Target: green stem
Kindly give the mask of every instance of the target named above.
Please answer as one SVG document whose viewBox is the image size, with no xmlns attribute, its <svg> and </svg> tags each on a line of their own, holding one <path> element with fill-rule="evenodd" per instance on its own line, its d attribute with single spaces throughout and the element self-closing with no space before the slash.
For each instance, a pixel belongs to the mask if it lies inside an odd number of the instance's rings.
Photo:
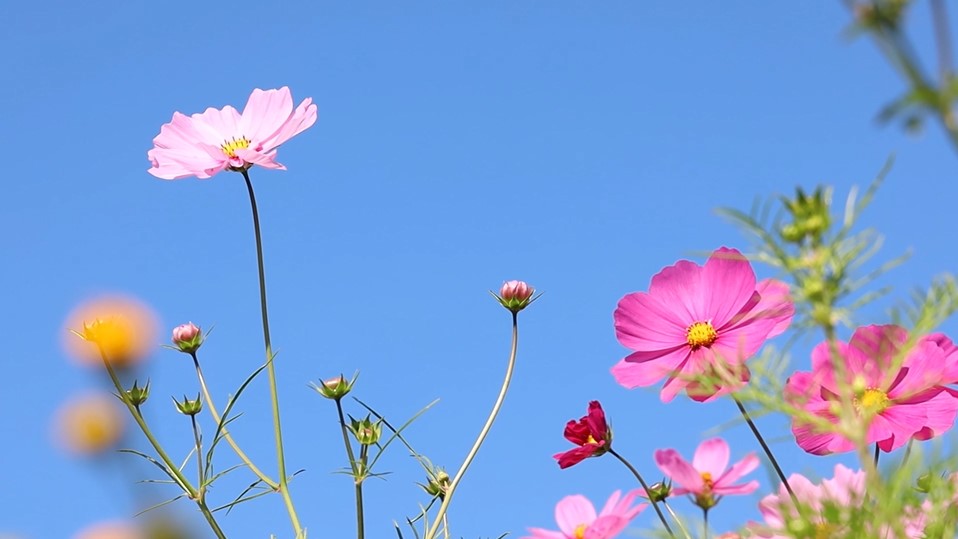
<svg viewBox="0 0 958 539">
<path fill-rule="evenodd" d="M 733 398 L 745 420 L 765 453 L 776 472 L 789 495 L 796 507 L 800 504 L 796 495 L 789 484 L 787 479 L 777 460 L 757 428 L 743 404 L 738 398 L 733 395 Z"/>
<path fill-rule="evenodd" d="M 256 476 L 273 490 L 278 489 L 278 484 L 263 473 L 240 448 L 231 435 L 225 425 L 221 425 L 221 418 L 213 402 L 195 352 L 190 354 L 193 360 L 200 386 L 209 411 L 224 437 L 237 455 Z"/>
<path fill-rule="evenodd" d="M 274 430 L 274 434 L 277 456 L 279 481 L 277 490 L 281 493 L 294 530 L 296 539 L 302 539 L 304 535 L 289 492 L 282 437 L 276 375 L 274 363 L 274 355 L 271 348 L 267 303 L 266 285 L 262 241 L 259 217 L 252 184 L 246 169 L 241 169 L 248 190 L 252 213 L 256 245 L 259 281 L 261 312 L 271 400 Z"/>
<path fill-rule="evenodd" d="M 637 479 L 643 488 L 653 507 L 656 513 L 671 537 L 675 538 L 675 534 L 669 525 L 656 500 L 654 500 L 651 489 L 636 469 L 627 460 L 611 448 L 607 452 L 616 458 L 626 466 Z"/>
<path fill-rule="evenodd" d="M 201 440 L 195 414 L 190 416 L 196 450 L 197 463 L 198 469 L 198 483 L 199 487 L 198 492 L 198 497 L 201 501 L 204 497 L 205 491 L 205 476 L 203 464 Z"/>
<path fill-rule="evenodd" d="M 667 500 L 663 499 L 662 504 L 666 509 L 676 523 L 683 534 L 687 539 L 691 539 L 690 533 L 688 531 L 684 526 L 682 521 L 667 502 Z"/>
<path fill-rule="evenodd" d="M 517 312 L 512 312 L 512 338 L 510 355 L 505 376 L 497 398 L 489 415 L 476 440 L 449 486 L 432 525 L 424 537 L 428 539 L 435 539 L 440 525 L 446 522 L 445 517 L 450 502 L 457 487 L 475 456 L 492 426 L 503 403 L 511 381 L 516 361 L 518 338 Z M 446 525 L 446 532 L 448 536 L 448 526 Z"/>
<path fill-rule="evenodd" d="M 341 399 L 335 399 L 341 429 L 344 445 L 353 475 L 355 487 L 357 522 L 357 534 L 360 539 L 364 538 L 364 515 L 362 493 L 362 486 L 363 480 L 360 476 L 358 467 L 359 465 L 355 458 L 353 450 L 350 443 L 343 410 L 341 403 Z"/>
<path fill-rule="evenodd" d="M 193 487 L 184 475 L 172 461 L 152 433 L 137 406 L 132 404 L 115 371 L 101 347 L 100 349 L 101 358 L 120 399 L 131 414 L 139 427 L 181 489 L 187 494 L 189 498 L 195 501 L 218 539 L 227 539 L 222 531 L 197 490 Z"/>
</svg>

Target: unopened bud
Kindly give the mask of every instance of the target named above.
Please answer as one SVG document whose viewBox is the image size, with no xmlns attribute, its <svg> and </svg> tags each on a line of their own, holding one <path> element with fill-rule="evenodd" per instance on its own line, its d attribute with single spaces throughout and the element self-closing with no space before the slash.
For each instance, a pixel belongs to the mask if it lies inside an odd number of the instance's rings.
<svg viewBox="0 0 958 539">
<path fill-rule="evenodd" d="M 172 331 L 172 343 L 182 352 L 190 354 L 194 353 L 203 344 L 203 337 L 202 330 L 191 322 L 178 326 Z"/>
<path fill-rule="evenodd" d="M 533 287 L 529 286 L 526 282 L 517 280 L 512 280 L 504 283 L 500 289 L 499 294 L 493 294 L 503 307 L 515 313 L 523 309 L 536 299 L 534 296 L 535 291 Z"/>
<path fill-rule="evenodd" d="M 173 398 L 174 402 L 178 411 L 185 415 L 194 416 L 200 412 L 202 408 L 202 403 L 199 394 L 195 400 L 190 400 L 184 394 L 184 399 L 182 403 Z"/>
</svg>

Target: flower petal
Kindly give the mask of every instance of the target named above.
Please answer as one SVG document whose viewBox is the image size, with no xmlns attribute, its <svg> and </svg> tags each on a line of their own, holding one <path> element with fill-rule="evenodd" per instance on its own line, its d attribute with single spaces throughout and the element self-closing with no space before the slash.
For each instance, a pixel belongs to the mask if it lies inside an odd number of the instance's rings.
<svg viewBox="0 0 958 539">
<path fill-rule="evenodd" d="M 678 495 L 689 492 L 696 493 L 702 493 L 704 486 L 704 482 L 700 473 L 690 464 L 681 457 L 675 450 L 668 449 L 666 450 L 657 450 L 654 454 L 654 459 L 660 470 L 674 481 L 680 487 L 673 489 L 673 494 Z"/>
<path fill-rule="evenodd" d="M 596 519 L 596 515 L 594 507 L 588 499 L 581 495 L 573 495 L 563 498 L 557 505 L 555 511 L 555 517 L 560 530 L 569 536 L 574 536 L 575 531 L 578 526 L 584 524 L 590 524 Z"/>
<path fill-rule="evenodd" d="M 712 478 L 716 480 L 720 478 L 728 465 L 730 452 L 728 444 L 721 438 L 714 438 L 705 441 L 700 444 L 696 450 L 693 459 L 692 466 L 700 473 L 706 472 L 710 474 Z"/>
</svg>

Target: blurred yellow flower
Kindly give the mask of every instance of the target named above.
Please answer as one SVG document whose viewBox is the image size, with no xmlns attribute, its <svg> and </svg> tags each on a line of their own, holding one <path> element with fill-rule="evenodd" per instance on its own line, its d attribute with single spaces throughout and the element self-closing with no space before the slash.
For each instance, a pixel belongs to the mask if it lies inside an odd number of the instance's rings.
<svg viewBox="0 0 958 539">
<path fill-rule="evenodd" d="M 68 353 L 82 364 L 95 366 L 103 364 L 104 358 L 116 367 L 127 367 L 139 362 L 147 356 L 155 345 L 156 331 L 156 319 L 150 308 L 135 299 L 115 296 L 98 298 L 81 304 L 68 317 L 66 326 L 69 332 L 65 345 Z"/>
<path fill-rule="evenodd" d="M 75 397 L 61 406 L 56 415 L 54 433 L 58 440 L 65 449 L 75 454 L 90 455 L 109 450 L 119 441 L 124 429 L 124 416 L 118 407 L 120 402 L 112 395 L 99 393 Z"/>
</svg>

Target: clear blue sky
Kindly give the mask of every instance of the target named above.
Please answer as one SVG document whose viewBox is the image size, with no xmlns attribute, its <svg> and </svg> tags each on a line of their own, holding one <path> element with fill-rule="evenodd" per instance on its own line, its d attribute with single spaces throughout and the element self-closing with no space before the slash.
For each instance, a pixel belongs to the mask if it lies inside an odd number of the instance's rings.
<svg viewBox="0 0 958 539">
<path fill-rule="evenodd" d="M 131 482 L 153 473 L 69 459 L 50 443 L 50 418 L 62 399 L 103 382 L 65 360 L 60 344 L 63 319 L 76 304 L 101 292 L 130 292 L 154 306 L 168 329 L 187 321 L 217 328 L 200 357 L 221 402 L 262 360 L 253 237 L 245 189 L 239 174 L 166 182 L 147 175 L 150 141 L 174 112 L 244 104 L 251 89 L 290 86 L 297 102 L 310 95 L 319 106 L 318 123 L 279 150 L 288 172 L 252 171 L 262 215 L 289 467 L 307 470 L 293 482 L 293 494 L 311 537 L 349 537 L 353 532 L 349 479 L 332 473 L 345 463 L 332 405 L 307 388 L 308 381 L 361 370 L 356 395 L 399 422 L 435 398 L 443 399 L 408 432 L 410 440 L 436 463 L 456 469 L 494 400 L 508 351 L 509 316 L 486 293 L 506 279 L 524 278 L 546 294 L 522 316 L 519 366 L 505 409 L 452 505 L 451 520 L 455 537 L 521 536 L 527 526 L 552 527 L 554 502 L 576 492 L 600 502 L 613 490 L 636 486 L 618 463 L 603 457 L 561 472 L 550 455 L 568 448 L 561 428 L 600 398 L 615 428 L 615 446 L 649 476 L 658 476 L 651 459 L 654 449 L 673 446 L 687 455 L 715 427 L 736 417 L 729 400 L 701 406 L 681 398 L 665 407 L 654 390 L 626 391 L 607 372 L 626 352 L 614 339 L 611 314 L 620 296 L 646 287 L 659 268 L 723 245 L 747 248 L 745 237 L 713 212 L 827 181 L 840 196 L 869 181 L 892 153 L 897 163 L 864 222 L 884 230 L 886 258 L 912 249 L 912 261 L 883 280 L 901 294 L 956 266 L 954 201 L 958 198 L 958 160 L 934 125 L 916 137 L 874 123 L 875 114 L 904 88 L 870 43 L 843 38 L 848 17 L 837 2 L 573 2 L 561 1 L 417 2 L 107 2 L 6 2 L 0 9 L 2 58 L 0 145 L 5 149 L 2 200 L 5 352 L 0 387 L 0 461 L 5 473 L 0 530 L 38 539 L 62 539 L 95 519 L 129 517 L 141 507 L 129 494 L 160 501 L 173 489 Z M 391 522 L 416 513 L 422 473 L 399 448 L 381 463 L 394 474 L 368 484 L 368 538 L 393 537 Z M 197 390 L 187 357 L 160 349 L 149 365 L 154 395 L 147 412 L 175 454 L 186 455 L 189 428 L 167 399 Z M 275 473 L 265 379 L 249 390 L 234 432 L 265 469 Z M 221 520 L 232 537 L 291 536 L 278 496 L 239 507 Z M 780 417 L 760 420 L 790 471 L 830 470 L 837 459 L 801 455 Z M 711 516 L 722 530 L 759 515 L 754 502 L 770 488 L 762 472 L 757 495 L 724 501 Z M 759 449 L 744 425 L 725 431 L 735 458 Z M 250 478 L 241 471 L 210 494 L 227 502 Z M 808 369 L 809 338 L 796 346 L 794 368 Z M 888 321 L 883 309 L 863 313 L 862 323 Z M 192 504 L 177 503 L 186 520 L 201 524 Z M 651 510 L 635 521 L 637 529 L 653 525 Z M 943 329 L 958 337 L 953 319 Z"/>
</svg>

